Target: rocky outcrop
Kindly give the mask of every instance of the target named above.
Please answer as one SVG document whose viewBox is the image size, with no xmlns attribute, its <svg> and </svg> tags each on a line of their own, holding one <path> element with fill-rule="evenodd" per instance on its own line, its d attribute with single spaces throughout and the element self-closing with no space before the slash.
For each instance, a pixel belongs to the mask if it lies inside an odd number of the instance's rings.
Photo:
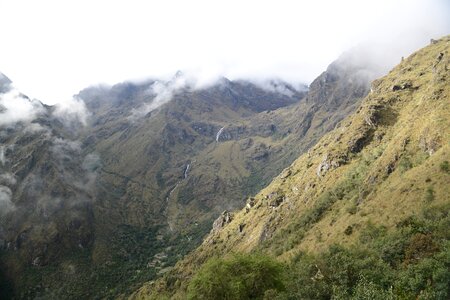
<svg viewBox="0 0 450 300">
<path fill-rule="evenodd" d="M 431 131 L 430 128 L 426 128 L 422 133 L 419 139 L 419 146 L 421 150 L 425 152 L 430 156 L 438 150 L 441 146 L 441 138 L 439 134 Z"/>
<path fill-rule="evenodd" d="M 229 212 L 226 210 L 222 212 L 222 213 L 213 223 L 211 233 L 217 232 L 232 221 L 233 217 L 233 215 Z"/>
<path fill-rule="evenodd" d="M 279 206 L 285 201 L 286 197 L 281 191 L 277 192 L 273 192 L 266 196 L 266 198 L 268 201 L 268 206 L 272 208 L 275 208 Z"/>
</svg>

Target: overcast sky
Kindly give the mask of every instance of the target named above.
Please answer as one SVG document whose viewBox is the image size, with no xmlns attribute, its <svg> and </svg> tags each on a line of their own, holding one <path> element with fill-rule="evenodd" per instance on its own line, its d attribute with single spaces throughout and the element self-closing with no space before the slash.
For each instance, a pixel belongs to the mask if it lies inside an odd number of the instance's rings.
<svg viewBox="0 0 450 300">
<path fill-rule="evenodd" d="M 98 83 L 114 83 L 129 79 L 141 79 L 151 77 L 167 77 L 179 70 L 190 73 L 206 82 L 219 75 L 235 78 L 253 78 L 278 77 L 287 80 L 309 83 L 344 51 L 367 40 L 398 42 L 405 36 L 415 36 L 414 41 L 401 51 L 411 51 L 412 46 L 425 46 L 431 37 L 438 37 L 450 33 L 450 0 L 379 0 L 373 1 L 351 0 L 270 1 L 230 0 L 213 1 L 185 0 L 144 1 L 56 0 L 0 0 L 0 71 L 12 79 L 19 90 L 46 103 L 56 103 L 68 98 L 86 86 Z"/>
</svg>

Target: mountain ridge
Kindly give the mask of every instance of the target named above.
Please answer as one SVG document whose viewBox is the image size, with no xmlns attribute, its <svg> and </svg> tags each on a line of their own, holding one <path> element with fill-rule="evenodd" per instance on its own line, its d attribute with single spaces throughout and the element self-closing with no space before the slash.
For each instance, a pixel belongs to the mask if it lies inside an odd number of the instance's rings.
<svg viewBox="0 0 450 300">
<path fill-rule="evenodd" d="M 407 226 L 416 226 L 413 217 L 428 218 L 430 210 L 440 215 L 446 223 L 445 211 L 448 206 L 448 175 L 449 145 L 448 141 L 450 124 L 448 71 L 449 59 L 449 37 L 447 36 L 416 52 L 405 59 L 387 75 L 373 82 L 370 93 L 363 101 L 355 113 L 339 123 L 335 129 L 321 138 L 319 142 L 287 168 L 253 198 L 249 198 L 244 209 L 232 213 L 224 212 L 200 247 L 177 263 L 174 270 L 155 282 L 148 283 L 132 295 L 131 299 L 170 297 L 176 299 L 185 297 L 190 280 L 209 258 L 228 256 L 234 252 L 254 253 L 259 251 L 277 257 L 282 261 L 299 261 L 300 267 L 311 268 L 309 275 L 295 273 L 305 280 L 290 287 L 301 298 L 315 297 L 323 290 L 302 290 L 299 286 L 312 285 L 324 289 L 323 297 L 332 297 L 336 291 L 327 287 L 328 281 L 314 283 L 321 278 L 332 280 L 335 272 L 341 272 L 340 268 L 330 270 L 319 277 L 313 276 L 331 268 L 316 258 L 308 265 L 301 265 L 309 253 L 332 255 L 347 248 L 331 248 L 336 243 L 343 247 L 359 247 L 371 251 L 378 246 L 371 241 L 382 242 L 375 236 L 367 240 L 369 230 L 386 230 L 391 233 L 386 238 L 406 239 L 398 254 L 400 258 L 409 256 L 408 252 L 426 233 L 435 236 L 436 240 L 428 240 L 428 244 L 435 245 L 433 249 L 415 249 L 419 265 L 428 262 L 425 258 L 432 256 L 436 263 L 443 263 L 448 239 L 442 226 L 434 225 L 425 231 L 415 231 Z M 399 278 L 397 282 L 389 282 L 395 289 L 384 291 L 377 281 L 372 282 L 372 287 L 380 288 L 378 294 L 392 293 L 405 294 L 407 298 L 426 293 L 444 299 L 445 289 L 421 282 L 415 285 Z M 369 252 L 375 259 L 401 265 L 388 272 L 397 272 L 402 276 L 410 276 L 408 272 L 419 272 L 410 261 L 399 262 L 388 257 L 379 258 L 376 253 Z M 419 274 L 431 283 L 434 279 L 445 286 L 445 278 Z M 341 291 L 347 299 L 359 291 L 343 287 L 348 289 Z M 366 268 L 364 276 L 372 276 Z M 404 233 L 402 227 L 411 230 Z M 357 285 L 356 279 L 350 284 Z M 432 222 L 426 219 L 419 222 Z"/>
<path fill-rule="evenodd" d="M 22 186 L 24 178 L 35 177 L 34 170 L 55 170 L 40 176 L 51 182 L 57 178 L 65 179 L 54 186 L 56 195 L 70 191 L 77 197 L 85 197 L 71 179 L 80 177 L 89 182 L 89 199 L 70 209 L 56 201 L 48 204 L 48 211 L 30 210 L 30 218 L 21 224 L 22 217 L 1 226 L 8 229 L 1 233 L 5 244 L 18 245 L 17 249 L 3 247 L 2 262 L 20 297 L 43 295 L 54 297 L 84 296 L 89 298 L 110 297 L 133 290 L 142 283 L 168 271 L 172 264 L 200 243 L 213 221 L 224 209 L 233 210 L 245 205 L 245 198 L 256 192 L 352 111 L 369 91 L 368 77 L 357 75 L 371 70 L 364 64 L 337 67 L 346 62 L 339 60 L 312 84 L 307 97 L 300 91 L 296 95 L 289 85 L 274 81 L 265 89 L 247 81 L 223 81 L 218 85 L 202 89 L 186 89 L 180 75 L 170 82 L 123 83 L 110 87 L 92 87 L 80 92 L 75 98 L 84 99 L 87 113 L 86 126 L 80 127 L 78 118 L 65 123 L 54 115 L 56 107 L 46 107 L 31 124 L 40 128 L 31 139 L 20 126 L 6 135 L 9 139 L 1 141 L 12 149 L 22 134 L 30 147 L 24 147 L 23 157 L 10 150 L 5 155 L 13 166 L 18 161 L 29 162 L 15 186 Z M 19 193 L 12 192 L 13 200 L 19 209 L 15 214 L 29 205 L 34 207 L 34 200 L 22 199 Z M 52 149 L 60 150 L 62 163 L 48 163 Z M 49 146 L 38 151 L 34 146 L 42 143 Z M 44 159 L 35 160 L 32 153 L 40 153 Z M 63 285 L 59 282 L 60 276 L 66 279 Z M 53 252 L 58 246 L 64 251 Z M 44 185 L 43 190 L 54 193 Z M 50 216 L 42 219 L 44 213 Z"/>
</svg>

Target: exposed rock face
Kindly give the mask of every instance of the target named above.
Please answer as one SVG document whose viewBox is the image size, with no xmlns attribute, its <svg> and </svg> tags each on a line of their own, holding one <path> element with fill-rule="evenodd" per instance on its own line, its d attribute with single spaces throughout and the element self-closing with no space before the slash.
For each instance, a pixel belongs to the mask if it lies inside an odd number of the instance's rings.
<svg viewBox="0 0 450 300">
<path fill-rule="evenodd" d="M 319 164 L 316 171 L 316 175 L 319 177 L 324 176 L 329 170 L 333 168 L 337 168 L 345 163 L 348 159 L 347 154 L 339 153 L 327 153 Z M 353 147 L 350 147 L 350 152 L 352 152 Z"/>
<path fill-rule="evenodd" d="M 212 227 L 212 231 L 211 232 L 213 233 L 218 231 L 226 225 L 230 223 L 231 222 L 233 218 L 231 213 L 225 210 L 222 213 L 214 222 Z"/>
<path fill-rule="evenodd" d="M 280 178 L 283 179 L 285 179 L 289 177 L 289 175 L 290 177 L 292 173 L 291 169 L 288 169 L 286 170 L 280 174 Z"/>
<path fill-rule="evenodd" d="M 273 192 L 266 196 L 266 197 L 268 200 L 268 206 L 274 208 L 278 207 L 285 199 L 285 195 L 281 193 L 277 192 Z"/>
<path fill-rule="evenodd" d="M 426 152 L 430 156 L 438 150 L 441 146 L 441 140 L 440 133 L 436 132 L 431 132 L 433 131 L 428 128 L 426 128 L 422 133 L 419 140 L 419 146 L 422 151 Z"/>
<path fill-rule="evenodd" d="M 251 197 L 250 197 L 247 202 L 245 208 L 246 212 L 249 212 L 251 208 L 253 208 L 254 207 L 256 203 L 255 198 Z"/>
<path fill-rule="evenodd" d="M 320 164 L 318 165 L 316 174 L 317 174 L 318 178 L 319 177 L 323 176 L 330 168 L 330 162 L 328 160 L 328 155 L 325 155 Z"/>
</svg>

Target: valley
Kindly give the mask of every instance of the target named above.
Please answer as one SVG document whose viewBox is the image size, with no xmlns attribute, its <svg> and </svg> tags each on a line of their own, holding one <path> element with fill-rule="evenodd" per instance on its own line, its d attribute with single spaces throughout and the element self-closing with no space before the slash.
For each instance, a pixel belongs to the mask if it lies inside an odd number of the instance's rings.
<svg viewBox="0 0 450 300">
<path fill-rule="evenodd" d="M 355 48 L 341 55 L 308 86 L 301 84 L 295 86 L 277 79 L 262 82 L 221 78 L 210 84 L 199 87 L 180 71 L 168 80 L 150 79 L 87 87 L 73 97 L 70 107 L 46 105 L 21 93 L 9 78 L 0 73 L 0 295 L 4 299 L 104 299 L 119 298 L 144 299 L 201 299 L 203 288 L 213 300 L 222 290 L 209 288 L 204 282 L 214 282 L 222 266 L 248 265 L 250 269 L 265 263 L 274 280 L 262 290 L 249 291 L 249 295 L 230 294 L 229 298 L 294 299 L 361 299 L 364 289 L 383 299 L 431 299 L 445 299 L 448 257 L 448 192 L 449 131 L 448 37 L 444 37 L 404 59 L 391 72 L 375 63 L 361 49 Z M 218 286 L 236 280 L 237 286 L 244 283 L 238 277 L 216 282 Z M 409 282 L 415 272 L 422 276 L 417 285 Z M 230 293 L 244 293 L 253 287 L 234 290 L 224 285 Z M 369 272 L 375 266 L 385 273 Z"/>
</svg>

